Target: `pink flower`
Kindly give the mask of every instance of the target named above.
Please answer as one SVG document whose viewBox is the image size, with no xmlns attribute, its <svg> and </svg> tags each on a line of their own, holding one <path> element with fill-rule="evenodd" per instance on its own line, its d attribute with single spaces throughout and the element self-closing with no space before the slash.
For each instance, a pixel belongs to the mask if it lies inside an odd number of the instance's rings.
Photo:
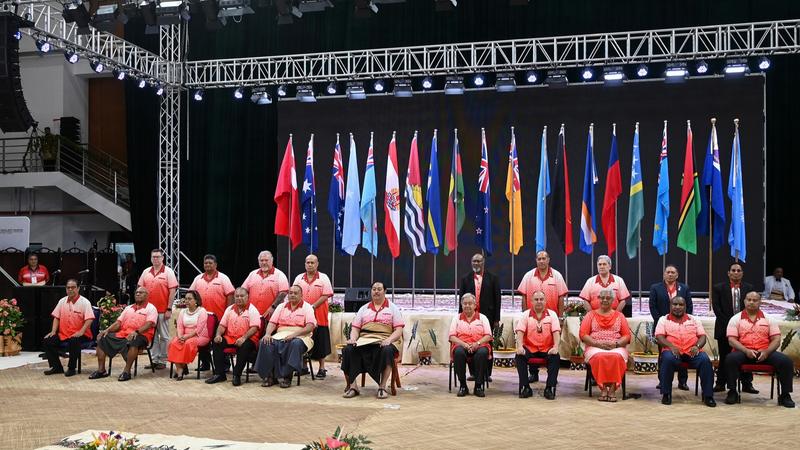
<svg viewBox="0 0 800 450">
<path fill-rule="evenodd" d="M 3 333 L 5 335 L 9 335 L 11 334 L 11 330 L 9 329 L 5 329 Z"/>
<path fill-rule="evenodd" d="M 17 304 L 17 303 L 16 299 L 12 299 L 11 302 L 12 305 L 16 306 Z"/>
<path fill-rule="evenodd" d="M 334 449 L 344 448 L 343 447 L 349 448 L 349 446 L 347 442 L 341 441 L 337 439 L 334 437 L 327 437 L 326 439 L 326 443 L 329 448 Z"/>
<path fill-rule="evenodd" d="M 109 434 L 104 432 L 99 435 L 99 439 L 102 441 L 106 441 L 109 437 Z"/>
<path fill-rule="evenodd" d="M 8 311 L 3 311 L 3 313 L 2 313 L 4 317 L 7 317 L 9 315 Z"/>
</svg>

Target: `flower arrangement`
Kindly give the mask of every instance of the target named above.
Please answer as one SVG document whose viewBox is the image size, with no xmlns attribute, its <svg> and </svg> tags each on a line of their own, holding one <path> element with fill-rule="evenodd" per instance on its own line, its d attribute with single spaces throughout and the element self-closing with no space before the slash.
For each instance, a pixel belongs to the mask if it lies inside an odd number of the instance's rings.
<svg viewBox="0 0 800 450">
<path fill-rule="evenodd" d="M 118 306 L 116 298 L 112 295 L 107 295 L 98 300 L 98 307 L 101 312 L 99 328 L 102 330 L 107 328 L 115 322 L 122 312 L 124 308 L 123 304 Z"/>
<path fill-rule="evenodd" d="M 564 313 L 565 316 L 574 316 L 583 317 L 587 313 L 584 302 L 573 302 L 565 304 Z"/>
<path fill-rule="evenodd" d="M 314 441 L 306 445 L 302 450 L 332 450 L 336 449 L 343 450 L 371 450 L 368 444 L 372 443 L 365 435 L 358 435 L 356 436 L 344 433 L 339 425 L 333 435 L 325 438 L 318 441 Z"/>
<path fill-rule="evenodd" d="M 344 311 L 343 307 L 341 303 L 337 301 L 334 301 L 330 303 L 329 307 L 329 311 L 332 313 L 340 313 Z"/>
<path fill-rule="evenodd" d="M 25 322 L 23 315 L 17 304 L 16 299 L 2 299 L 0 302 L 0 332 L 4 336 L 16 337 L 21 330 Z"/>
<path fill-rule="evenodd" d="M 103 432 L 98 435 L 92 434 L 93 440 L 88 443 L 80 440 L 74 440 L 64 439 L 57 444 L 67 448 L 76 448 L 82 450 L 141 450 L 147 448 L 138 444 L 138 440 L 136 437 L 126 438 L 119 433 L 111 431 L 107 433 Z"/>
<path fill-rule="evenodd" d="M 786 321 L 800 321 L 800 311 L 799 311 L 795 309 L 788 309 L 785 314 L 784 319 Z"/>
</svg>

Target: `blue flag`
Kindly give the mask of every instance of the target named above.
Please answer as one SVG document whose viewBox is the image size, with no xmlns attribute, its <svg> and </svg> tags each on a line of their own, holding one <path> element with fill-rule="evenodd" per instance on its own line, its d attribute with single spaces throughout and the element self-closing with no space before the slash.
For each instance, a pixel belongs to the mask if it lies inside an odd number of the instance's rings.
<svg viewBox="0 0 800 450">
<path fill-rule="evenodd" d="M 485 129 L 482 128 L 482 143 L 480 169 L 478 180 L 478 199 L 475 220 L 475 244 L 481 247 L 487 255 L 491 256 L 493 249 L 492 238 L 491 215 L 490 182 L 487 146 L 486 142 Z"/>
<path fill-rule="evenodd" d="M 550 193 L 549 165 L 546 144 L 546 133 L 547 127 L 545 126 L 542 134 L 541 145 L 540 171 L 539 175 L 537 193 L 536 231 L 536 249 L 537 253 L 547 248 L 546 217 L 546 198 Z"/>
<path fill-rule="evenodd" d="M 429 253 L 438 254 L 439 248 L 441 244 L 441 212 L 439 182 L 438 160 L 437 139 L 437 130 L 434 130 L 429 167 L 426 197 L 426 202 L 428 206 L 428 210 L 426 218 L 426 248 Z"/>
<path fill-rule="evenodd" d="M 746 263 L 746 248 L 745 215 L 743 197 L 743 185 L 741 164 L 740 141 L 737 118 L 736 123 L 736 129 L 733 142 L 730 171 L 728 183 L 728 196 L 731 202 L 731 221 L 728 239 L 731 253 L 731 257 L 736 258 Z"/>
<path fill-rule="evenodd" d="M 313 134 L 312 132 L 307 151 L 305 174 L 302 189 L 301 203 L 302 207 L 302 240 L 309 250 L 310 253 L 316 253 L 319 246 L 318 238 L 317 217 L 317 213 L 315 195 L 315 188 L 313 162 Z"/>
<path fill-rule="evenodd" d="M 333 221 L 335 233 L 335 247 L 340 254 L 345 253 L 342 249 L 342 234 L 344 226 L 345 184 L 345 173 L 342 160 L 342 156 L 338 132 L 337 134 L 337 140 L 335 145 L 328 202 L 328 211 Z"/>
<path fill-rule="evenodd" d="M 361 241 L 361 228 L 359 211 L 360 205 L 360 184 L 357 166 L 356 146 L 351 132 L 350 137 L 350 147 L 348 165 L 348 173 L 345 197 L 344 215 L 343 224 L 342 248 L 344 252 L 350 255 L 354 255 Z"/>
<path fill-rule="evenodd" d="M 583 192 L 581 217 L 580 248 L 584 253 L 591 254 L 593 250 L 593 246 L 597 239 L 596 234 L 595 195 L 595 185 L 598 181 L 595 164 L 593 156 L 593 124 L 590 125 L 587 143 L 586 161 L 583 188 Z"/>
<path fill-rule="evenodd" d="M 375 257 L 377 256 L 378 248 L 376 201 L 377 194 L 374 164 L 373 141 L 373 134 L 371 133 L 362 194 L 360 205 L 360 214 L 362 226 L 362 232 L 361 245 Z"/>
<path fill-rule="evenodd" d="M 668 247 L 668 229 L 669 207 L 669 180 L 667 142 L 667 124 L 665 120 L 660 156 L 657 196 L 657 202 L 655 210 L 655 219 L 653 239 L 652 243 L 660 255 L 664 255 L 667 251 Z"/>
<path fill-rule="evenodd" d="M 726 219 L 725 214 L 724 197 L 722 187 L 721 169 L 717 134 L 714 121 L 712 121 L 712 128 L 707 151 L 705 157 L 701 180 L 702 187 L 701 191 L 701 211 L 698 217 L 697 228 L 697 234 L 709 236 L 709 213 L 713 210 L 713 228 L 712 247 L 715 252 L 723 245 L 725 240 L 724 229 Z M 710 202 L 708 191 L 710 187 Z"/>
</svg>

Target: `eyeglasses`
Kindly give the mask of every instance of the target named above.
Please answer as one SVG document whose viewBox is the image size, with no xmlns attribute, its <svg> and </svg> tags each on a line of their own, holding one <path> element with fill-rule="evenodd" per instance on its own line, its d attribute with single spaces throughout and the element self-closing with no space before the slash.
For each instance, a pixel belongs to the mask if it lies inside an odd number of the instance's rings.
<svg viewBox="0 0 800 450">
<path fill-rule="evenodd" d="M 728 271 L 733 272 L 742 272 L 742 269 L 731 269 Z"/>
<path fill-rule="evenodd" d="M 66 286 L 66 289 L 70 290 L 74 290 L 79 288 L 76 286 Z"/>
</svg>

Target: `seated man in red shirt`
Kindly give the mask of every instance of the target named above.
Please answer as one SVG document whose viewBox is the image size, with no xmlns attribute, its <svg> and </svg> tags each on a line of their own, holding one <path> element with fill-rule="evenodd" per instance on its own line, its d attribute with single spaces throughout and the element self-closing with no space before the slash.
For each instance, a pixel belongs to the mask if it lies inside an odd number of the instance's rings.
<svg viewBox="0 0 800 450">
<path fill-rule="evenodd" d="M 120 353 L 126 362 L 125 368 L 118 378 L 118 381 L 127 381 L 131 379 L 130 371 L 134 362 L 138 357 L 141 350 L 147 348 L 153 338 L 158 315 L 156 308 L 147 301 L 148 292 L 144 287 L 138 287 L 135 292 L 135 303 L 126 307 L 116 321 L 106 329 L 99 332 L 97 343 L 97 351 L 98 369 L 90 375 L 89 379 L 96 379 L 110 376 L 105 367 L 107 357 L 112 357 Z"/>
<path fill-rule="evenodd" d="M 66 284 L 67 296 L 61 298 L 52 313 L 53 320 L 52 329 L 44 338 L 44 350 L 50 366 L 50 370 L 44 371 L 45 375 L 64 373 L 67 378 L 76 375 L 76 367 L 82 344 L 91 340 L 92 334 L 90 327 L 94 319 L 94 314 L 90 301 L 79 294 L 78 285 L 76 279 L 69 279 Z M 65 373 L 58 354 L 59 347 L 65 342 L 67 343 L 69 356 L 68 368 Z"/>
<path fill-rule="evenodd" d="M 18 275 L 18 282 L 24 286 L 44 286 L 50 279 L 50 275 L 47 268 L 44 265 L 38 264 L 38 254 L 32 253 L 27 257 L 28 264 L 20 269 Z"/>
<path fill-rule="evenodd" d="M 781 333 L 776 322 L 766 317 L 760 309 L 761 296 L 758 292 L 752 291 L 746 294 L 744 303 L 745 309 L 739 314 L 735 314 L 728 323 L 726 333 L 729 343 L 733 350 L 725 359 L 725 368 L 729 392 L 725 400 L 725 404 L 736 404 L 739 400 L 739 395 L 736 390 L 736 382 L 739 378 L 740 367 L 744 364 L 767 364 L 774 367 L 779 379 L 781 389 L 778 404 L 788 408 L 794 408 L 795 404 L 790 394 L 793 390 L 793 364 L 790 358 L 778 351 L 781 341 Z"/>
<path fill-rule="evenodd" d="M 488 318 L 484 315 L 477 312 L 476 308 L 477 304 L 475 296 L 468 292 L 461 297 L 462 312 L 452 321 L 449 332 L 449 340 L 451 344 L 451 350 L 455 373 L 460 385 L 457 396 L 462 397 L 469 394 L 466 376 L 467 359 L 471 357 L 471 370 L 475 375 L 474 395 L 478 397 L 485 397 L 484 378 L 487 374 L 492 336 L 491 327 Z"/>
<path fill-rule="evenodd" d="M 516 352 L 516 363 L 519 379 L 519 398 L 532 397 L 532 391 L 527 373 L 528 369 L 528 359 L 533 358 L 541 358 L 546 360 L 548 373 L 544 397 L 549 400 L 554 400 L 560 361 L 558 346 L 560 342 L 560 325 L 557 313 L 546 308 L 546 300 L 545 293 L 540 290 L 533 293 L 532 300 L 532 308 L 524 312 L 515 328 Z"/>
<path fill-rule="evenodd" d="M 258 341 L 258 333 L 261 323 L 261 317 L 256 307 L 249 302 L 247 289 L 240 287 L 234 291 L 234 304 L 227 307 L 218 326 L 212 345 L 213 351 L 214 375 L 205 381 L 208 385 L 218 383 L 227 380 L 225 373 L 226 367 L 225 361 L 226 357 L 224 351 L 227 347 L 236 349 L 236 359 L 233 371 L 233 386 L 241 386 L 241 376 L 246 366 L 247 362 L 253 359 Z"/>
</svg>

